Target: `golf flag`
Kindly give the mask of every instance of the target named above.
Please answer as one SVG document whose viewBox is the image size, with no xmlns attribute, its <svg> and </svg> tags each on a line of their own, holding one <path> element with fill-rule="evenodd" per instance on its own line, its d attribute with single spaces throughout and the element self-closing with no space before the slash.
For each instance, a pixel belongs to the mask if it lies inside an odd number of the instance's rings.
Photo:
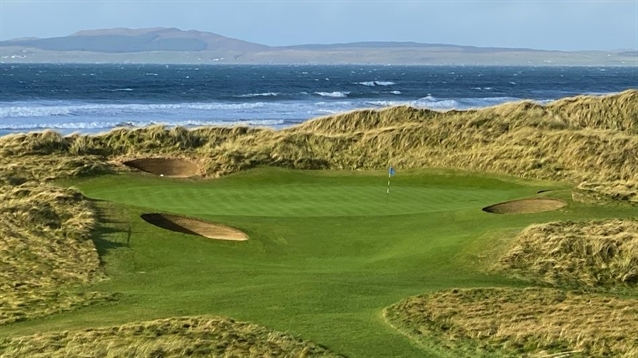
<svg viewBox="0 0 638 358">
<path fill-rule="evenodd" d="M 390 183 L 390 178 L 395 175 L 395 170 L 393 166 L 390 166 L 388 169 L 388 178 L 386 194 L 386 205 L 389 201 Z"/>
</svg>

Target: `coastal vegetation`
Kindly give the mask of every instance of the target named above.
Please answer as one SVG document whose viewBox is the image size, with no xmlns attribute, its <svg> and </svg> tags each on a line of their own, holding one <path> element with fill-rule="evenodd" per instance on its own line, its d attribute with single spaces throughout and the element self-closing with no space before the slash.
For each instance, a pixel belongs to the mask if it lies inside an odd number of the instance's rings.
<svg viewBox="0 0 638 358">
<path fill-rule="evenodd" d="M 2 186 L 0 192 L 0 325 L 73 309 L 101 301 L 108 301 L 114 298 L 112 294 L 96 292 L 74 292 L 73 287 L 105 278 L 100 268 L 99 257 L 91 237 L 97 219 L 95 211 L 81 193 L 72 189 L 64 189 L 49 185 L 24 184 L 16 187 Z"/>
<path fill-rule="evenodd" d="M 635 330 L 638 301 L 634 299 L 622 299 L 600 295 L 580 294 L 556 289 L 542 288 L 515 289 L 511 288 L 478 288 L 448 290 L 412 297 L 389 307 L 384 314 L 392 324 L 419 343 L 457 352 L 461 356 L 484 357 L 502 356 L 531 357 L 633 357 L 638 353 L 635 337 L 628 333 Z"/>
<path fill-rule="evenodd" d="M 274 357 L 282 356 L 299 357 L 341 357 L 311 342 L 304 341 L 285 333 L 269 330 L 254 324 L 215 317 L 181 317 L 128 324 L 112 327 L 69 332 L 69 331 L 24 337 L 17 339 L 0 339 L 0 347 L 5 347 L 2 357 L 80 357 L 84 356 L 113 357 Z"/>
<path fill-rule="evenodd" d="M 0 137 L 0 335 L 0 356 L 82 356 L 86 355 L 207 356 L 424 356 L 635 356 L 638 343 L 631 333 L 637 331 L 638 233 L 636 202 L 638 195 L 638 90 L 608 96 L 568 98 L 545 105 L 525 101 L 477 110 L 440 112 L 406 107 L 357 111 L 317 119 L 283 130 L 241 127 L 169 128 L 158 125 L 140 129 L 120 128 L 104 134 L 63 136 L 51 131 Z M 200 230 L 204 224 L 242 234 L 241 240 L 212 240 Z M 388 193 L 386 184 L 388 164 L 398 169 Z M 255 323 L 241 323 L 219 315 Z M 164 230 L 177 225 L 184 230 Z"/>
</svg>

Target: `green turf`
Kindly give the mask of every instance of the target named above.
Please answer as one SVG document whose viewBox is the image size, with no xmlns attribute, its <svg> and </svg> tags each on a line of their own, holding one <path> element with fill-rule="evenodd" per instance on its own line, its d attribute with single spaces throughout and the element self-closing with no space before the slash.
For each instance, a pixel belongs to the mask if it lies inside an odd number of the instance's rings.
<svg viewBox="0 0 638 358">
<path fill-rule="evenodd" d="M 558 212 L 519 215 L 498 215 L 481 212 L 483 206 L 514 198 L 535 196 L 538 189 L 565 189 L 564 185 L 534 183 L 500 177 L 445 171 L 423 171 L 399 172 L 392 180 L 390 196 L 386 197 L 386 173 L 292 171 L 280 169 L 261 168 L 215 180 L 178 180 L 139 174 L 112 175 L 68 183 L 77 186 L 89 197 L 97 199 L 105 215 L 101 232 L 96 241 L 110 279 L 86 289 L 120 292 L 118 304 L 92 307 L 43 319 L 0 327 L 0 334 L 25 334 L 39 331 L 99 326 L 181 315 L 223 315 L 295 334 L 327 346 L 334 351 L 353 357 L 413 357 L 436 356 L 435 352 L 425 352 L 385 323 L 380 314 L 383 308 L 408 296 L 432 290 L 460 287 L 524 285 L 520 282 L 482 273 L 474 260 L 494 246 L 495 238 L 505 231 L 520 229 L 531 223 L 565 219 L 629 216 L 636 213 L 624 207 L 608 208 L 592 207 L 571 202 L 567 190 L 541 194 L 562 198 L 570 202 L 567 208 Z M 179 213 L 220 222 L 244 230 L 251 238 L 245 242 L 224 242 L 170 232 L 151 226 L 138 217 L 141 213 L 159 211 Z"/>
</svg>

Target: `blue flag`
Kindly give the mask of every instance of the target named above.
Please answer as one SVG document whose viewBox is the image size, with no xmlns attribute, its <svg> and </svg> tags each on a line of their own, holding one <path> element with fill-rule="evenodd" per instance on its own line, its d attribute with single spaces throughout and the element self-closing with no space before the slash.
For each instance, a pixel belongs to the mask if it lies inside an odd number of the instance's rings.
<svg viewBox="0 0 638 358">
<path fill-rule="evenodd" d="M 395 175 L 395 171 L 394 167 L 390 166 L 388 171 L 389 175 L 390 176 L 391 176 Z"/>
</svg>

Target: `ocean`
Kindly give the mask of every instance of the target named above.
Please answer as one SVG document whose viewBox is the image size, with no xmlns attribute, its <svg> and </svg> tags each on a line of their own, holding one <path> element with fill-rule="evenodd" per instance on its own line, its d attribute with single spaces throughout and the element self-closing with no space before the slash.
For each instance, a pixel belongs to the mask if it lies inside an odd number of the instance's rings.
<svg viewBox="0 0 638 358">
<path fill-rule="evenodd" d="M 64 133 L 97 133 L 123 126 L 146 126 L 152 124 L 193 127 L 208 125 L 242 125 L 284 128 L 313 118 L 361 108 L 380 108 L 388 106 L 403 105 L 440 110 L 478 108 L 526 99 L 544 103 L 560 98 L 583 94 L 603 95 L 638 87 L 638 69 L 634 67 L 483 67 L 453 66 L 445 67 L 387 66 L 300 66 L 154 65 L 76 65 L 28 64 L 18 65 L 0 64 L 0 134 L 51 129 Z"/>
</svg>

